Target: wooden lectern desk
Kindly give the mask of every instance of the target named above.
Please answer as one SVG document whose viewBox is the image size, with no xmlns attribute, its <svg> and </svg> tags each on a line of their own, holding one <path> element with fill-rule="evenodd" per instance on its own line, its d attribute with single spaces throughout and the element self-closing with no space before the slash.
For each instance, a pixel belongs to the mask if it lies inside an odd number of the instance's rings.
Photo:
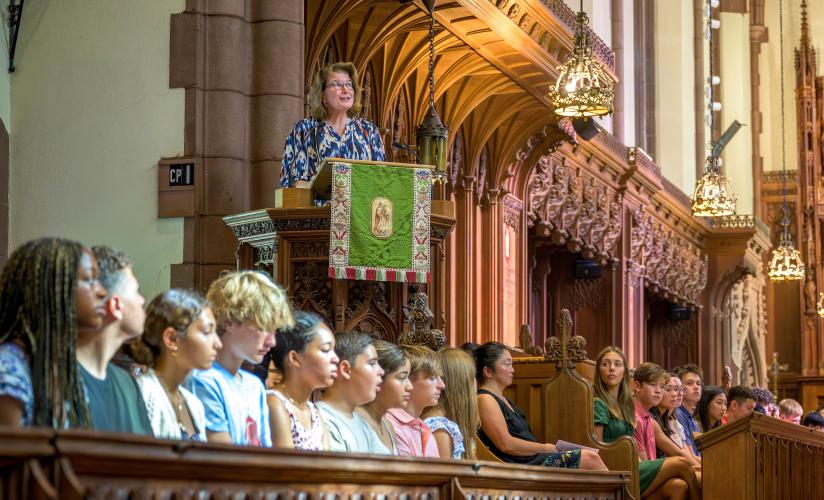
<svg viewBox="0 0 824 500">
<path fill-rule="evenodd" d="M 226 216 L 224 220 L 238 239 L 237 264 L 239 269 L 261 269 L 270 272 L 286 289 L 296 308 L 317 313 L 328 320 L 338 330 L 358 330 L 389 341 L 396 341 L 400 334 L 407 329 L 404 309 L 414 291 L 424 291 L 428 293 L 430 307 L 434 316 L 431 327 L 444 330 L 446 326 L 447 276 L 444 241 L 455 226 L 454 206 L 451 201 L 432 200 L 430 241 L 431 283 L 423 284 L 330 279 L 328 275 L 330 208 L 326 206 L 312 206 L 314 195 L 326 190 L 316 182 L 307 189 L 295 188 L 278 189 L 275 197 L 278 207 Z M 356 161 L 358 164 L 399 165 L 376 162 Z M 319 178 L 327 167 L 320 169 Z M 412 168 L 421 165 L 403 165 Z"/>
<path fill-rule="evenodd" d="M 696 440 L 702 454 L 703 494 L 704 499 L 757 500 L 795 500 L 824 498 L 824 433 L 753 412 L 738 420 L 703 434 Z"/>
</svg>

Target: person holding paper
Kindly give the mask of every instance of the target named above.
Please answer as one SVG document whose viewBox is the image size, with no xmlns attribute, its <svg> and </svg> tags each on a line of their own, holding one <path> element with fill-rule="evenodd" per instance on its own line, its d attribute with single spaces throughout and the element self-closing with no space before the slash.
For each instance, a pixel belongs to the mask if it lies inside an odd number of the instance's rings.
<svg viewBox="0 0 824 500">
<path fill-rule="evenodd" d="M 346 158 L 360 160 L 385 161 L 385 150 L 378 128 L 367 120 L 358 116 L 361 109 L 361 89 L 356 68 L 351 62 L 338 62 L 323 67 L 316 76 L 307 96 L 308 117 L 297 122 L 286 140 L 283 154 L 280 183 L 281 187 L 307 187 L 325 158 Z"/>
<path fill-rule="evenodd" d="M 479 388 L 477 398 L 481 423 L 480 429 L 478 433 L 480 440 L 492 453 L 505 462 L 571 469 L 608 470 L 598 454 L 590 450 L 580 449 L 561 451 L 555 445 L 548 443 L 540 443 L 533 434 L 522 410 L 503 395 L 504 389 L 512 384 L 514 373 L 511 355 L 505 346 L 497 342 L 488 342 L 475 349 L 476 375 Z"/>
</svg>

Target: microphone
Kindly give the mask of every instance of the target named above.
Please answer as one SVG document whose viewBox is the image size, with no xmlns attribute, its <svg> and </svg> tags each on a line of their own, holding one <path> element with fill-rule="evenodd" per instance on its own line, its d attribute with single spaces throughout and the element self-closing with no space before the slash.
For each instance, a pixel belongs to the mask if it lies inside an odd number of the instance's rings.
<svg viewBox="0 0 824 500">
<path fill-rule="evenodd" d="M 390 146 L 395 149 L 400 149 L 410 153 L 414 154 L 417 163 L 420 164 L 421 162 L 420 158 L 418 154 L 417 150 L 408 145 L 401 143 L 395 139 Z"/>
</svg>

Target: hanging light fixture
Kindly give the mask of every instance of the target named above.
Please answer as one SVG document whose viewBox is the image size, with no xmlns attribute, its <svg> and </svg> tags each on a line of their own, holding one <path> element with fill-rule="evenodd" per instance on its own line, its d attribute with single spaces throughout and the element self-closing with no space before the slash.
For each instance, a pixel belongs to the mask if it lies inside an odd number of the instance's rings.
<svg viewBox="0 0 824 500">
<path fill-rule="evenodd" d="M 780 79 L 781 85 L 780 89 L 781 101 L 781 130 L 783 189 L 783 206 L 782 233 L 780 242 L 777 248 L 772 251 L 768 273 L 771 281 L 781 281 L 800 280 L 805 277 L 805 266 L 801 258 L 800 252 L 795 248 L 789 233 L 789 214 L 787 200 L 787 183 L 786 160 L 784 85 L 784 55 L 783 32 L 783 0 L 779 0 L 780 40 L 780 65 L 781 75 Z M 821 311 L 821 301 L 819 300 L 819 311 Z"/>
<path fill-rule="evenodd" d="M 710 153 L 706 160 L 705 173 L 697 182 L 691 202 L 692 214 L 698 217 L 719 217 L 732 215 L 736 214 L 736 197 L 729 180 L 721 171 L 721 161 L 714 147 L 714 112 L 720 110 L 720 103 L 714 102 L 714 87 L 720 83 L 720 79 L 712 75 L 713 67 L 713 56 L 712 29 L 720 28 L 720 23 L 711 16 L 713 1 L 709 1 L 707 11 L 707 31 L 709 42 L 709 100 Z"/>
<path fill-rule="evenodd" d="M 614 81 L 601 64 L 592 55 L 591 32 L 588 27 L 589 19 L 583 9 L 583 1 L 576 16 L 576 26 L 574 36 L 574 53 L 561 65 L 557 67 L 559 74 L 557 82 L 549 88 L 549 97 L 557 115 L 565 117 L 590 117 L 611 114 L 614 109 Z"/>
<path fill-rule="evenodd" d="M 446 178 L 447 145 L 449 129 L 441 121 L 435 107 L 435 75 L 434 12 L 434 1 L 429 1 L 427 5 L 430 14 L 429 35 L 429 66 L 428 70 L 429 88 L 429 107 L 422 123 L 416 127 L 416 141 L 419 160 L 422 164 L 434 165 L 433 182 L 444 182 Z"/>
</svg>

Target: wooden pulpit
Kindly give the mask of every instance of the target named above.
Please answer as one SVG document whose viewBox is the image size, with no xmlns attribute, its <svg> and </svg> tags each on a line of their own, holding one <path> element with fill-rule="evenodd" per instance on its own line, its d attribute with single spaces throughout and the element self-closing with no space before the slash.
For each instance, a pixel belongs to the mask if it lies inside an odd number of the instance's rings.
<svg viewBox="0 0 824 500">
<path fill-rule="evenodd" d="M 368 281 L 329 278 L 330 220 L 330 206 L 313 206 L 314 198 L 324 192 L 323 180 L 327 167 L 322 167 L 317 181 L 307 188 L 290 188 L 279 190 L 276 195 L 276 207 L 227 216 L 223 219 L 238 239 L 237 263 L 238 269 L 259 269 L 269 271 L 277 281 L 284 286 L 297 309 L 314 312 L 327 319 L 337 331 L 350 330 L 362 331 L 394 343 L 420 315 L 429 313 L 421 310 L 427 300 L 432 316 L 431 329 L 446 330 L 446 302 L 450 294 L 446 287 L 447 276 L 444 242 L 455 224 L 453 203 L 448 201 L 432 200 L 430 222 L 430 280 L 429 284 L 380 281 Z M 414 168 L 420 165 L 357 161 L 357 164 L 373 165 L 376 169 L 386 165 Z"/>
</svg>

